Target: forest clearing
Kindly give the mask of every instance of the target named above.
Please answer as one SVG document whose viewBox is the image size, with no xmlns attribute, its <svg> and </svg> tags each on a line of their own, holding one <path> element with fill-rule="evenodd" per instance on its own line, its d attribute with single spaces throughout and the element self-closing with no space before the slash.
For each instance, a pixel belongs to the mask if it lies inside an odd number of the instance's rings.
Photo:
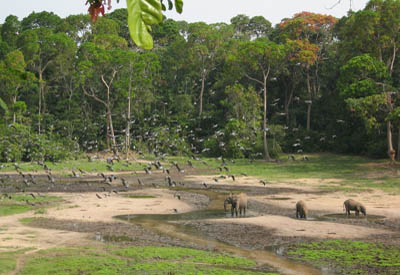
<svg viewBox="0 0 400 275">
<path fill-rule="evenodd" d="M 0 222 L 0 265 L 7 274 L 46 274 L 54 270 L 57 274 L 75 274 L 81 272 L 92 274 L 114 272 L 147 274 L 153 272 L 157 274 L 203 272 L 207 274 L 259 274 L 263 273 L 294 274 L 348 274 L 355 270 L 362 274 L 395 274 L 399 272 L 400 193 L 398 187 L 399 166 L 383 161 L 377 162 L 363 158 L 324 154 L 310 156 L 308 161 L 293 161 L 285 159 L 278 163 L 250 162 L 241 159 L 223 163 L 217 159 L 192 160 L 192 166 L 187 165 L 188 158 L 174 158 L 160 162 L 164 168 L 169 168 L 169 174 L 155 167 L 150 175 L 143 169 L 153 160 L 124 161 L 116 162 L 114 172 L 107 171 L 105 158 L 90 162 L 84 160 L 45 164 L 53 171 L 54 185 L 39 165 L 21 165 L 21 174 L 32 174 L 36 183 L 25 187 L 24 193 L 10 194 L 11 189 L 23 185 L 12 164 L 1 169 L 1 191 L 4 195 L 0 201 L 1 207 L 29 206 L 19 214 L 3 213 Z M 247 193 L 250 202 L 246 216 L 232 217 L 230 211 L 224 212 L 223 200 L 231 193 Z M 367 216 L 345 216 L 342 203 L 349 197 L 361 202 L 367 207 Z M 308 206 L 307 220 L 296 219 L 295 204 L 302 199 Z M 81 167 L 83 173 L 76 178 L 69 166 Z M 285 169 L 295 170 L 301 168 L 304 174 L 282 174 Z M 180 161 L 184 173 L 178 172 L 172 161 Z M 227 174 L 218 170 L 223 165 L 230 170 Z M 103 177 L 114 176 L 112 182 L 105 181 Z M 208 252 L 205 258 L 195 255 Z M 353 253 L 360 253 L 360 256 L 349 257 Z M 173 178 L 173 182 L 169 184 L 167 176 Z M 178 249 L 196 249 L 183 252 Z M 145 253 L 146 249 L 156 251 Z M 228 175 L 236 175 L 235 180 Z"/>
</svg>

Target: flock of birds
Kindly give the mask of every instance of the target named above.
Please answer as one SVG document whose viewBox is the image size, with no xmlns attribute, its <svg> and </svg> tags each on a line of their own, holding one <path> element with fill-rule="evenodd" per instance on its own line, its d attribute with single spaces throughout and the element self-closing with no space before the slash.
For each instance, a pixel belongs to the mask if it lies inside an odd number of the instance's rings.
<svg viewBox="0 0 400 275">
<path fill-rule="evenodd" d="M 106 166 L 107 172 L 101 172 L 94 174 L 95 169 L 90 172 L 85 171 L 79 167 L 72 169 L 71 174 L 68 176 L 80 185 L 80 178 L 95 177 L 92 187 L 96 190 L 102 190 L 94 194 L 98 199 L 102 199 L 114 193 L 116 194 L 121 191 L 126 191 L 130 189 L 141 188 L 145 186 L 145 176 L 155 173 L 160 174 L 164 174 L 164 186 L 171 189 L 185 186 L 185 182 L 179 181 L 176 177 L 185 173 L 185 169 L 190 169 L 192 170 L 196 168 L 196 162 L 203 164 L 208 169 L 214 169 L 221 174 L 211 179 L 216 183 L 222 180 L 236 180 L 237 175 L 233 174 L 229 166 L 229 162 L 234 163 L 233 159 L 227 160 L 222 157 L 217 158 L 221 163 L 215 168 L 211 168 L 207 162 L 194 155 L 183 163 L 179 163 L 176 161 L 168 161 L 165 155 L 162 155 L 162 159 L 158 159 L 148 162 L 141 160 L 130 161 L 121 159 L 117 157 L 106 158 Z M 42 171 L 34 171 L 38 174 L 32 173 L 25 173 L 18 163 L 11 164 L 15 170 L 16 175 L 14 176 L 7 174 L 0 177 L 0 186 L 3 190 L 8 188 L 9 192 L 1 194 L 3 198 L 12 199 L 12 193 L 18 193 L 29 194 L 31 199 L 25 199 L 26 205 L 35 206 L 35 198 L 43 196 L 38 192 L 35 193 L 30 191 L 44 184 L 46 191 L 54 191 L 59 190 L 68 191 L 72 183 L 66 183 L 62 177 L 57 177 L 52 173 L 52 169 L 42 161 L 35 163 L 40 167 Z M 119 163 L 127 167 L 130 172 L 118 173 L 115 167 L 115 163 Z M 212 183 L 208 183 L 204 181 L 199 185 L 206 189 L 212 188 Z M 157 183 L 150 179 L 151 187 L 156 188 L 162 187 L 159 182 Z M 182 195 L 176 190 L 173 196 L 181 201 Z M 140 166 L 140 170 L 130 169 L 133 164 Z M 260 180 L 260 184 L 266 186 L 267 180 Z M 240 176 L 248 176 L 243 171 Z M 72 187 L 69 191 L 75 191 Z M 2 164 L 2 169 L 6 166 Z M 57 190 L 56 186 L 60 187 Z M 175 213 L 178 210 L 174 209 Z"/>
<path fill-rule="evenodd" d="M 167 187 L 172 188 L 185 184 L 174 179 L 171 170 L 176 170 L 179 175 L 185 173 L 185 168 L 194 170 L 196 161 L 208 166 L 208 164 L 198 156 L 205 154 L 211 150 L 206 144 L 210 137 L 206 139 L 204 132 L 212 133 L 211 138 L 215 139 L 221 153 L 226 152 L 227 136 L 238 137 L 234 144 L 240 150 L 246 153 L 251 162 L 262 156 L 262 152 L 255 152 L 249 147 L 255 145 L 258 131 L 255 127 L 250 127 L 250 133 L 244 136 L 234 131 L 226 132 L 217 123 L 205 131 L 200 126 L 192 129 L 187 125 L 181 125 L 175 120 L 171 121 L 173 126 L 164 126 L 156 127 L 160 121 L 160 115 L 155 114 L 142 120 L 149 125 L 148 129 L 141 127 L 145 130 L 131 129 L 139 134 L 133 136 L 137 144 L 143 144 L 154 156 L 155 160 L 144 165 L 142 161 L 133 162 L 143 166 L 143 174 L 150 175 L 155 171 L 161 171 L 166 174 L 165 183 Z M 122 189 L 129 189 L 134 183 L 129 179 L 122 176 L 113 175 L 115 162 L 121 162 L 128 167 L 133 163 L 121 160 L 118 156 L 106 159 L 107 173 L 98 173 L 97 176 L 101 177 L 101 182 L 110 188 L 101 187 L 103 192 L 109 189 L 109 193 L 118 193 L 118 189 L 112 189 L 120 184 Z M 24 192 L 32 185 L 39 185 L 34 175 L 30 173 L 24 174 L 19 164 L 15 163 L 13 165 L 21 180 L 14 184 L 15 192 Z M 236 180 L 237 175 L 231 173 L 228 163 L 222 156 L 217 159 L 222 163 L 216 168 L 220 175 L 213 178 L 214 182 L 227 179 Z M 43 170 L 49 186 L 48 191 L 56 186 L 56 179 L 51 170 L 43 161 L 36 162 Z M 292 145 L 296 153 L 303 154 L 302 146 L 305 142 L 310 141 L 311 136 L 306 136 L 301 139 L 297 137 Z M 165 159 L 171 154 L 178 155 L 183 153 L 189 158 L 184 165 L 174 161 L 169 162 Z M 94 140 L 84 142 L 83 147 L 87 150 L 97 150 L 98 141 Z M 88 173 L 79 167 L 72 170 L 71 178 L 79 178 Z M 139 173 L 134 169 L 133 174 L 137 177 L 136 181 L 139 187 L 145 185 L 139 177 Z M 143 159 L 145 155 L 140 148 L 134 146 L 134 150 Z M 0 182 L 3 187 L 10 176 L 0 177 Z M 284 130 L 295 132 L 299 131 L 299 128 L 290 128 L 284 125 Z M 287 159 L 293 161 L 297 160 L 295 154 L 290 154 Z M 205 188 L 210 188 L 211 183 L 202 182 L 201 185 Z M 327 141 L 327 136 L 320 136 L 319 142 Z M 307 156 L 302 155 L 299 160 L 309 161 Z M 279 98 L 271 103 L 273 107 L 279 103 Z M 265 179 L 258 182 L 264 186 L 268 183 Z M 125 134 L 125 130 L 121 130 L 119 138 Z M 338 118 L 337 123 L 341 124 L 346 123 Z M 96 193 L 98 199 L 104 198 L 100 194 Z M 9 193 L 4 193 L 3 197 L 10 197 Z M 158 187 L 157 183 L 152 183 L 152 187 Z M 176 198 L 181 199 L 181 195 L 177 193 Z M 36 196 L 31 192 L 31 196 L 34 200 Z M 93 158 L 88 156 L 88 160 L 92 162 Z M 332 135 L 331 139 L 336 139 L 336 135 Z M 26 204 L 33 204 L 27 199 Z M 247 146 L 241 142 L 243 141 L 247 141 Z M 64 186 L 64 190 L 68 190 L 68 186 Z M 211 117 L 205 117 L 202 119 L 211 119 Z M 123 142 L 117 145 L 123 147 Z M 248 176 L 244 173 L 239 174 L 243 176 Z M 136 120 L 130 122 L 135 125 Z M 194 117 L 192 122 L 197 123 Z M 269 128 L 263 130 L 269 132 Z M 5 166 L 1 164 L 0 169 Z"/>
</svg>

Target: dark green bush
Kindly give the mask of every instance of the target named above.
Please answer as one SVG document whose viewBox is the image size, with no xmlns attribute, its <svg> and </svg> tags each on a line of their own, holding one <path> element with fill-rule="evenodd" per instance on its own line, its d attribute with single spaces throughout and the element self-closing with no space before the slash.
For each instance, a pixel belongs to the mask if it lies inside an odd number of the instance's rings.
<svg viewBox="0 0 400 275">
<path fill-rule="evenodd" d="M 50 135 L 40 134 L 34 133 L 29 127 L 18 124 L 13 124 L 9 125 L 0 125 L 0 162 L 31 161 L 35 160 L 50 161 L 56 161 L 71 158 L 78 152 L 74 152 L 75 142 L 64 138 L 61 138 L 54 134 Z"/>
</svg>

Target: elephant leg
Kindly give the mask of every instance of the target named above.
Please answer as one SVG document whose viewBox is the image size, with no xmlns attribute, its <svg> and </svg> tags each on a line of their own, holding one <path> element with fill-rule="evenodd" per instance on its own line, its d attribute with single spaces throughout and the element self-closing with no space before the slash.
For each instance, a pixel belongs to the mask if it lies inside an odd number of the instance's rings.
<svg viewBox="0 0 400 275">
<path fill-rule="evenodd" d="M 299 211 L 296 210 L 296 217 L 298 220 L 299 216 Z"/>
<path fill-rule="evenodd" d="M 233 218 L 234 214 L 234 209 L 235 208 L 231 207 L 231 215 Z"/>
<path fill-rule="evenodd" d="M 246 208 L 243 208 L 244 216 L 246 216 Z"/>
</svg>

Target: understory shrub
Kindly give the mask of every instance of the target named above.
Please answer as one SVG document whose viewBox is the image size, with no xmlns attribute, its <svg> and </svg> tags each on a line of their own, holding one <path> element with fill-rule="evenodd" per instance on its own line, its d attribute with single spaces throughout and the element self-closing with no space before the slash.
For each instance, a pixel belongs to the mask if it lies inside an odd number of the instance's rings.
<svg viewBox="0 0 400 275">
<path fill-rule="evenodd" d="M 8 125 L 0 125 L 0 162 L 32 161 L 56 161 L 71 158 L 77 153 L 74 149 L 76 145 L 74 141 L 65 138 L 61 138 L 57 135 L 54 134 L 50 135 L 34 133 L 29 127 L 18 124 L 12 124 Z"/>
</svg>

